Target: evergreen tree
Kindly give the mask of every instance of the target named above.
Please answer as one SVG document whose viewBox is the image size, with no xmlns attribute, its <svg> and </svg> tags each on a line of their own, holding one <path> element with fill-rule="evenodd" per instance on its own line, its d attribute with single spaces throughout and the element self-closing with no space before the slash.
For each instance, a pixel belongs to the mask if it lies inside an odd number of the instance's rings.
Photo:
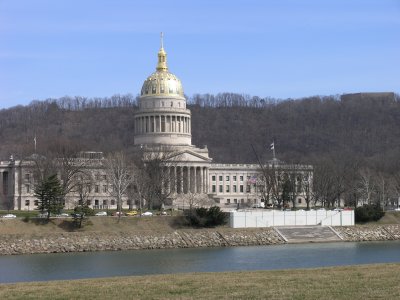
<svg viewBox="0 0 400 300">
<path fill-rule="evenodd" d="M 34 194 L 39 201 L 38 205 L 38 209 L 42 212 L 47 214 L 47 221 L 50 217 L 50 213 L 59 214 L 63 206 L 62 200 L 64 193 L 60 181 L 56 175 L 52 175 L 47 177 L 35 187 Z"/>
</svg>

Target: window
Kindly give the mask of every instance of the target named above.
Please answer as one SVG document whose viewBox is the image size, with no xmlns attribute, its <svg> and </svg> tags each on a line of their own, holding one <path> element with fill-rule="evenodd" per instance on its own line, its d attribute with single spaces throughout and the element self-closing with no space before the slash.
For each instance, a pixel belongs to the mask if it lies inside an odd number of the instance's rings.
<svg viewBox="0 0 400 300">
<path fill-rule="evenodd" d="M 221 185 L 219 185 L 219 192 L 222 193 L 223 191 L 223 186 Z"/>
<path fill-rule="evenodd" d="M 95 185 L 95 193 L 99 193 L 99 185 Z"/>
<path fill-rule="evenodd" d="M 228 185 L 226 185 L 226 193 L 229 193 L 230 191 L 230 186 Z"/>
<path fill-rule="evenodd" d="M 240 176 L 240 181 L 243 181 L 243 176 Z"/>
<path fill-rule="evenodd" d="M 89 207 L 91 204 L 91 200 L 87 200 L 87 202 L 86 202 Z"/>
<path fill-rule="evenodd" d="M 240 193 L 243 193 L 244 189 L 243 190 L 243 185 L 240 185 Z"/>
<path fill-rule="evenodd" d="M 234 203 L 237 204 L 237 199 L 234 199 Z"/>
<path fill-rule="evenodd" d="M 25 200 L 25 206 L 30 206 L 30 200 Z"/>
<path fill-rule="evenodd" d="M 233 185 L 233 192 L 236 193 L 237 191 L 237 186 L 235 185 Z"/>
<path fill-rule="evenodd" d="M 223 176 L 221 176 L 223 175 L 219 176 L 219 181 L 222 182 L 223 180 Z"/>
<path fill-rule="evenodd" d="M 244 203 L 244 199 L 241 199 L 241 203 Z"/>
<path fill-rule="evenodd" d="M 103 175 L 103 180 L 107 181 L 105 180 L 107 180 L 107 175 Z"/>
<path fill-rule="evenodd" d="M 96 180 L 100 180 L 100 175 L 98 174 L 96 174 L 95 177 Z"/>
<path fill-rule="evenodd" d="M 302 203 L 302 199 L 300 198 L 298 198 L 298 203 L 301 204 Z"/>
<path fill-rule="evenodd" d="M 230 199 L 227 199 L 227 204 L 230 204 Z"/>
<path fill-rule="evenodd" d="M 226 176 L 226 181 L 229 181 L 230 180 L 230 176 Z"/>
<path fill-rule="evenodd" d="M 248 175 L 247 178 L 247 180 L 250 180 L 251 176 Z"/>
<path fill-rule="evenodd" d="M 26 191 L 26 193 L 30 193 L 30 185 L 28 184 L 25 185 Z"/>
<path fill-rule="evenodd" d="M 214 174 L 212 177 L 212 181 L 216 181 L 216 176 Z"/>
<path fill-rule="evenodd" d="M 237 180 L 237 176 L 233 176 L 233 181 L 236 181 Z"/>
<path fill-rule="evenodd" d="M 103 192 L 106 193 L 108 192 L 108 186 L 107 185 L 103 185 Z"/>
<path fill-rule="evenodd" d="M 216 185 L 212 185 L 212 193 L 216 193 Z"/>
<path fill-rule="evenodd" d="M 250 185 L 246 185 L 246 193 L 250 193 Z"/>
<path fill-rule="evenodd" d="M 113 198 L 111 201 L 111 205 L 115 205 L 115 200 Z"/>
<path fill-rule="evenodd" d="M 30 174 L 28 173 L 26 174 L 25 175 L 25 179 L 26 181 L 30 181 Z"/>
<path fill-rule="evenodd" d="M 108 205 L 108 200 L 103 200 L 103 205 L 106 205 L 104 206 Z"/>
<path fill-rule="evenodd" d="M 38 200 L 34 200 L 34 205 L 37 206 L 38 206 Z"/>
<path fill-rule="evenodd" d="M 95 199 L 95 206 L 98 206 L 99 204 L 99 200 Z"/>
</svg>

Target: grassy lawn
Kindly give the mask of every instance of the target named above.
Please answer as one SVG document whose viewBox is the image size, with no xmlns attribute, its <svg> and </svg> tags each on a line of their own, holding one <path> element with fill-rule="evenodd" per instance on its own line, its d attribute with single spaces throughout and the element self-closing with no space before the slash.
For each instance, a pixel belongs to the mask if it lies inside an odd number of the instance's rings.
<svg viewBox="0 0 400 300">
<path fill-rule="evenodd" d="M 214 273 L 197 273 L 170 275 L 162 275 L 119 277 L 84 280 L 40 282 L 9 284 L 0 285 L 0 299 L 143 299 L 270 299 L 400 299 L 400 264 L 379 264 L 375 265 L 367 265 L 310 269 L 302 269 L 275 271 L 238 272 Z"/>
</svg>

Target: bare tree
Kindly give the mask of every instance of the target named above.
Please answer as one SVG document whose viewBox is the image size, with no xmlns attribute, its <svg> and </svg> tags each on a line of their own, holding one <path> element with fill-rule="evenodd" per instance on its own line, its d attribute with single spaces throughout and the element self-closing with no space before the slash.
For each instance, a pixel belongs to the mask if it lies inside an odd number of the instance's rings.
<svg viewBox="0 0 400 300">
<path fill-rule="evenodd" d="M 367 204 L 370 205 L 372 201 L 373 196 L 376 192 L 376 187 L 374 181 L 374 177 L 372 171 L 368 168 L 364 168 L 359 171 L 359 177 L 357 183 L 356 189 L 358 193 L 358 194 L 363 202 L 363 204 Z"/>
<path fill-rule="evenodd" d="M 168 199 L 176 192 L 173 187 L 176 179 L 172 171 L 179 163 L 182 155 L 172 147 L 160 146 L 154 146 L 150 147 L 141 147 L 139 158 L 136 162 L 137 169 L 139 169 L 141 176 L 140 180 L 135 180 L 138 184 L 147 186 L 145 191 L 142 186 L 137 188 L 145 193 L 146 203 L 149 209 L 153 209 L 155 207 L 162 207 L 166 204 Z"/>
<path fill-rule="evenodd" d="M 74 204 L 74 209 L 77 214 L 76 220 L 78 221 L 78 227 L 81 228 L 86 214 L 89 209 L 89 202 L 91 198 L 91 188 L 93 183 L 93 179 L 92 174 L 88 171 L 82 171 L 78 175 L 74 176 L 74 180 L 73 189 L 70 190 L 71 193 L 77 194 L 77 199 Z"/>
<path fill-rule="evenodd" d="M 210 207 L 214 204 L 213 200 L 209 198 L 207 194 L 201 194 L 189 192 L 189 193 L 185 194 L 181 194 L 175 199 L 175 203 L 178 207 L 181 206 L 184 210 L 186 206 L 187 206 L 191 212 L 194 208 L 203 207 Z"/>
<path fill-rule="evenodd" d="M 109 194 L 116 199 L 117 205 L 117 209 L 119 217 L 121 216 L 122 207 L 123 203 L 123 196 L 127 195 L 127 191 L 129 187 L 132 183 L 132 166 L 128 161 L 126 155 L 122 152 L 115 152 L 108 155 L 104 162 L 104 166 L 106 171 L 108 175 L 107 177 L 111 185 L 111 189 L 109 189 Z"/>
</svg>

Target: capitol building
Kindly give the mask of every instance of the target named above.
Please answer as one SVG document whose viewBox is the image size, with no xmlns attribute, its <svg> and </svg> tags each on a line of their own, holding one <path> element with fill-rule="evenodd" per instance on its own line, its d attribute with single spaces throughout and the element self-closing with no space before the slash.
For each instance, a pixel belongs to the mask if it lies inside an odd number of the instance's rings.
<svg viewBox="0 0 400 300">
<path fill-rule="evenodd" d="M 265 191 L 268 187 L 263 177 L 262 167 L 273 168 L 276 173 L 276 177 L 280 178 L 283 174 L 292 172 L 299 182 L 305 180 L 310 183 L 312 179 L 312 166 L 306 165 L 288 165 L 274 158 L 263 166 L 259 164 L 224 164 L 214 163 L 206 146 L 198 147 L 192 144 L 191 127 L 191 112 L 187 107 L 182 84 L 178 77 L 170 72 L 167 63 L 167 54 L 161 41 L 156 70 L 144 81 L 140 94 L 137 111 L 131 120 L 134 124 L 134 144 L 137 151 L 141 151 L 150 158 L 153 154 L 161 149 L 165 152 L 170 162 L 166 171 L 173 180 L 169 180 L 164 192 L 169 194 L 170 205 L 178 207 L 184 205 L 185 195 L 201 195 L 208 199 L 211 204 L 226 208 L 264 206 Z M 37 206 L 37 201 L 34 196 L 34 179 L 31 162 L 27 159 L 21 160 L 12 159 L 0 162 L 0 192 L 3 209 L 9 204 L 15 210 L 34 210 Z M 105 170 L 100 167 L 103 156 L 101 152 L 86 152 L 81 154 L 80 161 L 84 161 L 93 174 L 95 184 L 87 204 L 91 207 L 101 209 L 116 209 L 116 200 L 110 195 Z M 306 207 L 304 191 L 297 191 L 296 196 L 296 207 Z M 72 192 L 66 196 L 65 208 L 73 208 L 76 201 L 76 195 Z M 127 209 L 130 199 L 125 195 L 123 207 Z"/>
</svg>

